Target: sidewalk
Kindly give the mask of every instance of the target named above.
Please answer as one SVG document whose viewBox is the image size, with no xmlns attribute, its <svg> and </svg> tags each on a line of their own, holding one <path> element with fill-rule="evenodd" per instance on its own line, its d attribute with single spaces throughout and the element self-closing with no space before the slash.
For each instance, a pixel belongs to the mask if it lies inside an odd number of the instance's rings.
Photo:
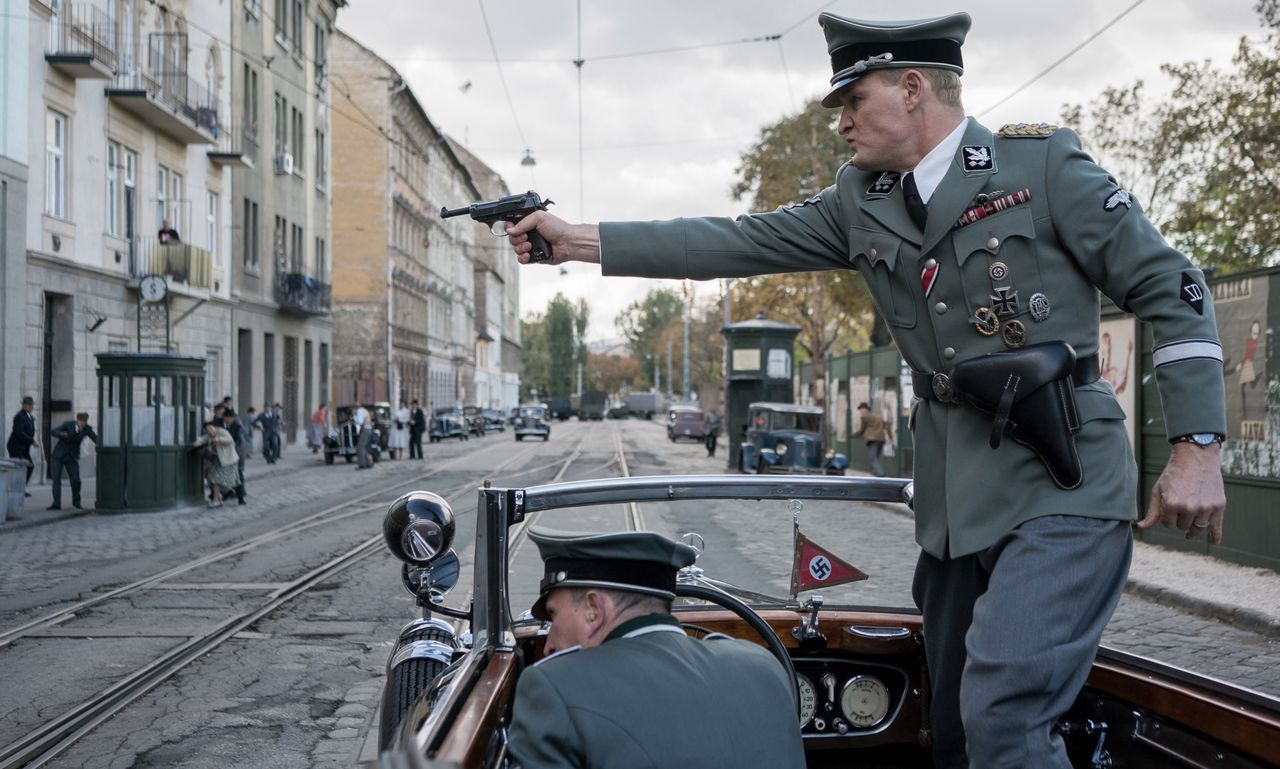
<svg viewBox="0 0 1280 769">
<path fill-rule="evenodd" d="M 62 482 L 61 510 L 54 511 L 46 510 L 52 503 L 52 482 L 39 480 L 38 472 L 32 475 L 32 485 L 26 489 L 32 495 L 26 498 L 22 519 L 14 520 L 11 514 L 0 526 L 0 536 L 11 530 L 37 526 L 94 512 L 93 505 L 96 498 L 96 477 L 82 479 L 81 500 L 86 509 L 78 510 L 71 505 L 71 492 L 69 482 L 64 478 Z M 275 464 L 268 464 L 258 452 L 246 460 L 245 471 L 246 497 L 252 503 L 256 482 L 273 477 L 291 474 L 306 468 L 322 466 L 324 462 L 323 452 L 313 454 L 302 442 L 291 446 L 287 445 L 283 448 L 281 457 Z M 237 504 L 232 495 L 228 504 Z"/>
</svg>

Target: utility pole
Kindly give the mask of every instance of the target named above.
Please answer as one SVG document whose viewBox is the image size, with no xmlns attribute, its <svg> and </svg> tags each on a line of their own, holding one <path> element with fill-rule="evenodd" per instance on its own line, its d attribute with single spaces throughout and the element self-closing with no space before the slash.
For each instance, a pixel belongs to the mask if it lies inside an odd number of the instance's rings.
<svg viewBox="0 0 1280 769">
<path fill-rule="evenodd" d="M 683 398 L 686 402 L 690 400 L 690 373 L 689 342 L 690 300 L 687 295 L 684 308 L 683 329 L 683 348 L 682 371 L 683 377 L 682 382 Z"/>
<path fill-rule="evenodd" d="M 674 398 L 674 382 L 672 362 L 673 350 L 673 344 L 669 339 L 667 347 L 667 365 L 668 397 L 669 400 Z"/>
</svg>

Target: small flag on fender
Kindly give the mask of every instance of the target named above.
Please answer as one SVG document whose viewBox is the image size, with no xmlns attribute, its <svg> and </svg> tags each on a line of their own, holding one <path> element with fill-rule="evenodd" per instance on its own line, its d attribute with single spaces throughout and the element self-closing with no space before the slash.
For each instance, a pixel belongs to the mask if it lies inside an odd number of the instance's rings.
<svg viewBox="0 0 1280 769">
<path fill-rule="evenodd" d="M 868 579 L 868 575 L 808 539 L 797 527 L 795 531 L 795 553 L 791 578 L 791 595 L 796 596 L 798 592 Z"/>
</svg>

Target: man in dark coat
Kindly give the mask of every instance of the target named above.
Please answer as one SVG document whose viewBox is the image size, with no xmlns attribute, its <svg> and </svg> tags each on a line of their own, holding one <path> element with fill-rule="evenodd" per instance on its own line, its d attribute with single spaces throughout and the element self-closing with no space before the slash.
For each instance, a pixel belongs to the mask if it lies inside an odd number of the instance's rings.
<svg viewBox="0 0 1280 769">
<path fill-rule="evenodd" d="M 419 401 L 415 399 L 411 402 L 410 419 L 410 436 L 409 454 L 410 458 L 422 459 L 423 455 L 421 442 L 423 436 L 427 429 L 427 424 L 424 411 L 420 408 Z"/>
<path fill-rule="evenodd" d="M 26 480 L 29 485 L 34 465 L 31 461 L 30 450 L 34 445 L 38 445 L 35 438 L 35 423 L 33 415 L 34 399 L 27 395 L 22 402 L 22 409 L 16 413 L 13 419 L 11 432 L 8 438 L 6 447 L 10 458 L 24 460 L 28 462 L 26 473 Z M 29 492 L 25 496 L 31 496 Z"/>
<path fill-rule="evenodd" d="M 280 431 L 283 426 L 282 416 L 279 404 L 272 405 L 268 404 L 257 418 L 256 423 L 263 433 L 263 455 L 269 464 L 274 464 L 280 457 L 280 450 L 281 446 Z"/>
<path fill-rule="evenodd" d="M 222 412 L 223 426 L 231 435 L 235 443 L 237 453 L 239 457 L 238 466 L 238 484 L 235 489 L 239 504 L 245 505 L 244 464 L 247 447 L 250 445 L 248 441 L 249 436 L 243 429 L 234 409 L 229 407 Z"/>
<path fill-rule="evenodd" d="M 64 422 L 51 433 L 58 441 L 52 452 L 52 490 L 53 500 L 49 510 L 61 510 L 61 478 L 63 470 L 67 473 L 71 488 L 73 506 L 78 509 L 82 508 L 81 499 L 81 484 L 79 472 L 79 460 L 81 452 L 81 443 L 86 436 L 96 444 L 99 442 L 98 436 L 88 424 L 88 413 L 82 412 L 76 414 L 76 420 Z"/>
</svg>

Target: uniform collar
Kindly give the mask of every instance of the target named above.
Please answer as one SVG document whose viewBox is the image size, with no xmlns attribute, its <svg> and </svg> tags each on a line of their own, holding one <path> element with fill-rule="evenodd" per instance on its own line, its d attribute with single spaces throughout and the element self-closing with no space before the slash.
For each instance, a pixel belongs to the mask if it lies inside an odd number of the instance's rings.
<svg viewBox="0 0 1280 769">
<path fill-rule="evenodd" d="M 680 627 L 679 621 L 673 615 L 662 613 L 656 613 L 632 618 L 620 624 L 609 633 L 602 643 L 621 638 L 627 638 L 654 632 L 684 632 Z"/>
<path fill-rule="evenodd" d="M 968 124 L 968 120 L 962 119 L 953 130 L 934 147 L 930 152 L 926 154 L 912 171 L 920 197 L 927 204 L 945 175 L 954 157 L 958 151 Z"/>
</svg>

